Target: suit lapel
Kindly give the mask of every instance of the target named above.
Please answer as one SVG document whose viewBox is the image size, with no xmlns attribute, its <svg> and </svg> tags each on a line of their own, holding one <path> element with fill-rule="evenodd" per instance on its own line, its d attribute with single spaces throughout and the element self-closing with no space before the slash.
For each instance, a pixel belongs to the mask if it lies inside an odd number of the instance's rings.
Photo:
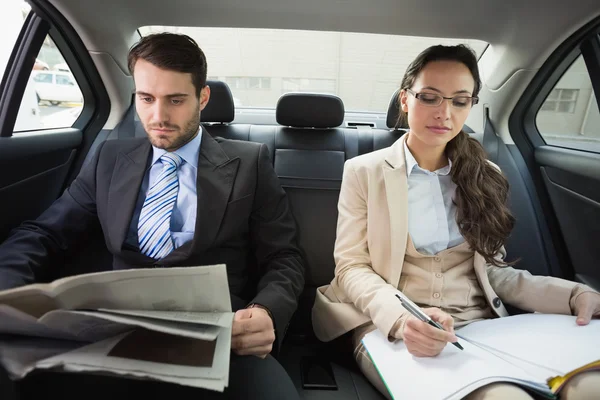
<svg viewBox="0 0 600 400">
<path fill-rule="evenodd" d="M 196 186 L 197 192 L 197 213 L 194 237 L 192 241 L 185 244 L 164 258 L 164 262 L 171 264 L 185 260 L 193 253 L 197 254 L 205 251 L 212 245 L 218 234 L 227 206 L 239 164 L 239 158 L 230 159 L 215 139 L 214 140 L 203 127 L 201 146 L 199 155 Z"/>
<path fill-rule="evenodd" d="M 151 149 L 150 143 L 146 140 L 140 141 L 140 146 L 128 153 L 119 153 L 117 157 L 109 190 L 108 207 L 109 212 L 108 219 L 108 224 L 109 236 L 113 248 L 120 251 L 126 237 L 127 232 L 129 228 L 143 178 L 146 170 Z"/>
<path fill-rule="evenodd" d="M 202 146 L 199 159 L 197 183 L 198 207 L 194 239 L 194 251 L 199 252 L 205 251 L 214 241 L 218 233 L 231 193 L 239 165 L 239 158 L 230 159 L 216 140 L 203 130 Z"/>
<path fill-rule="evenodd" d="M 397 287 L 399 282 L 405 255 L 408 236 L 408 185 L 403 144 L 407 135 L 404 135 L 392 146 L 390 154 L 382 165 L 390 220 L 390 231 L 392 253 L 391 258 L 390 284 Z"/>
</svg>

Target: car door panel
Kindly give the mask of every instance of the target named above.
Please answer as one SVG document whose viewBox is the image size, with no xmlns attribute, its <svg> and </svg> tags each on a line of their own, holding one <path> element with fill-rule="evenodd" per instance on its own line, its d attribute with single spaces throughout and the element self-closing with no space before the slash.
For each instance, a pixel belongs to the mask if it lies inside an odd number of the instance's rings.
<svg viewBox="0 0 600 400">
<path fill-rule="evenodd" d="M 110 111 L 110 101 L 96 69 L 85 47 L 69 23 L 50 3 L 43 1 L 31 1 L 32 11 L 24 20 L 22 29 L 8 62 L 0 88 L 0 166 L 3 172 L 0 176 L 0 205 L 3 211 L 0 215 L 0 242 L 6 238 L 10 231 L 24 221 L 36 218 L 56 200 L 78 173 L 93 142 L 105 123 Z M 31 76 L 35 60 L 39 55 L 43 44 L 50 41 L 72 73 L 65 75 L 72 81 L 83 104 L 66 124 L 74 126 L 57 129 L 45 129 L 60 126 L 65 122 L 48 123 L 50 119 L 64 112 L 70 113 L 71 109 L 59 110 L 46 110 L 44 122 L 32 127 L 37 130 L 15 132 L 15 120 L 22 107 L 23 92 L 30 81 L 43 99 L 44 85 L 50 85 L 55 92 L 57 86 L 63 90 L 66 99 L 73 98 L 63 85 L 57 85 L 55 79 L 56 71 L 37 72 L 41 74 L 52 74 L 52 83 L 40 82 Z"/>
<path fill-rule="evenodd" d="M 553 245 L 557 253 L 564 277 L 588 284 L 600 291 L 600 245 L 600 166 L 600 126 L 593 122 L 600 111 L 596 100 L 600 97 L 600 19 L 596 19 L 583 26 L 558 46 L 538 71 L 517 103 L 509 119 L 510 133 L 532 177 L 532 184 L 539 197 L 544 216 L 549 226 Z"/>
<path fill-rule="evenodd" d="M 0 176 L 0 209 L 7 211 L 0 214 L 0 241 L 4 240 L 11 229 L 24 220 L 33 219 L 50 206 L 55 199 L 60 196 L 65 181 L 76 155 L 76 148 L 81 144 L 82 134 L 79 130 L 70 128 L 65 130 L 23 135 L 16 135 L 12 137 L 0 139 L 0 167 L 2 171 L 11 171 Z"/>
<path fill-rule="evenodd" d="M 597 242 L 600 237 L 600 154 L 589 153 L 547 146 L 541 146 L 536 149 L 535 156 L 537 161 L 563 236 L 573 268 L 575 279 L 600 289 L 600 247 Z"/>
</svg>

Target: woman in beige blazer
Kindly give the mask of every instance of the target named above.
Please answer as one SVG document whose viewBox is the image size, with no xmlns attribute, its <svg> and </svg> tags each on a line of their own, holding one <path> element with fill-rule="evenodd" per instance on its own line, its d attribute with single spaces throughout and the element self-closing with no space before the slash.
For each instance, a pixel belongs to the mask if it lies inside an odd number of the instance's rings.
<svg viewBox="0 0 600 400">
<path fill-rule="evenodd" d="M 462 46 L 433 46 L 421 53 L 408 68 L 402 81 L 399 101 L 401 117 L 407 118 L 409 132 L 390 147 L 346 161 L 338 207 L 339 213 L 334 255 L 336 263 L 335 276 L 331 284 L 318 289 L 312 316 L 315 333 L 320 340 L 329 341 L 352 330 L 355 358 L 364 374 L 385 396 L 389 394 L 360 342 L 367 332 L 377 328 L 392 340 L 403 340 L 411 354 L 424 357 L 438 355 L 447 343 L 455 341 L 454 328 L 482 319 L 507 316 L 503 301 L 527 311 L 578 315 L 577 324 L 587 324 L 592 317 L 600 315 L 600 295 L 587 286 L 552 277 L 532 276 L 529 272 L 511 267 L 512 262 L 506 261 L 503 244 L 513 228 L 514 219 L 506 205 L 509 184 L 497 166 L 486 160 L 485 151 L 478 142 L 463 132 L 462 128 L 481 87 L 476 57 L 470 49 Z M 590 372 L 573 381 L 562 393 L 562 399 L 581 399 L 592 393 L 600 394 L 600 373 Z M 511 384 L 492 384 L 469 394 L 470 399 L 498 398 L 531 399 L 529 393 Z M 421 306 L 427 314 L 444 325 L 446 332 L 436 329 L 410 315 L 394 295 L 399 291 Z"/>
</svg>

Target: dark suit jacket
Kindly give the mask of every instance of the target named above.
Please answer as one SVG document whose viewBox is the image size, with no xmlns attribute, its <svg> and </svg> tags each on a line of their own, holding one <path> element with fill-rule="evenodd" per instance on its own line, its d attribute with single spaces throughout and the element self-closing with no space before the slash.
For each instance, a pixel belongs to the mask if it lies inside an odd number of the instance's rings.
<svg viewBox="0 0 600 400">
<path fill-rule="evenodd" d="M 100 224 L 107 247 L 113 256 L 113 270 L 146 267 L 195 266 L 226 263 L 233 309 L 237 310 L 254 303 L 266 306 L 273 317 L 279 345 L 295 309 L 304 284 L 304 266 L 300 252 L 296 245 L 296 226 L 285 194 L 272 167 L 266 145 L 256 143 L 212 138 L 204 129 L 199 156 L 197 180 L 198 207 L 194 238 L 159 261 L 155 261 L 133 249 L 127 249 L 124 244 L 142 181 L 151 159 L 152 147 L 146 138 L 107 141 L 99 147 L 94 157 L 60 198 L 36 220 L 22 223 L 0 247 L 0 290 L 39 281 L 51 269 L 60 268 L 60 255 L 79 246 L 88 231 Z"/>
</svg>

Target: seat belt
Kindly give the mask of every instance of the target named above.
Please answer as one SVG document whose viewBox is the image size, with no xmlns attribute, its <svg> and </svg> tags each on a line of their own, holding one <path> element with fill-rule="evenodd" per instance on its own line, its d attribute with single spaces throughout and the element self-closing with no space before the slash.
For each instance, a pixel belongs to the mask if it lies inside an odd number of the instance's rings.
<svg viewBox="0 0 600 400">
<path fill-rule="evenodd" d="M 121 121 L 117 124 L 113 130 L 105 130 L 101 131 L 92 144 L 82 165 L 82 170 L 86 165 L 92 159 L 97 149 L 104 141 L 117 139 L 134 137 L 135 131 L 135 104 L 132 99 L 132 102 Z"/>
<path fill-rule="evenodd" d="M 489 114 L 489 107 L 484 107 L 485 117 L 485 122 L 483 138 L 483 146 L 487 153 L 490 161 L 497 163 L 499 148 L 499 139 L 491 122 Z"/>
<path fill-rule="evenodd" d="M 107 140 L 117 139 L 130 138 L 134 137 L 135 133 L 135 104 L 132 98 L 132 102 L 125 114 L 123 118 L 112 131 L 107 138 Z"/>
<path fill-rule="evenodd" d="M 373 131 L 370 125 L 357 125 L 358 141 L 358 147 L 357 151 L 359 155 L 365 154 L 373 150 Z"/>
</svg>

